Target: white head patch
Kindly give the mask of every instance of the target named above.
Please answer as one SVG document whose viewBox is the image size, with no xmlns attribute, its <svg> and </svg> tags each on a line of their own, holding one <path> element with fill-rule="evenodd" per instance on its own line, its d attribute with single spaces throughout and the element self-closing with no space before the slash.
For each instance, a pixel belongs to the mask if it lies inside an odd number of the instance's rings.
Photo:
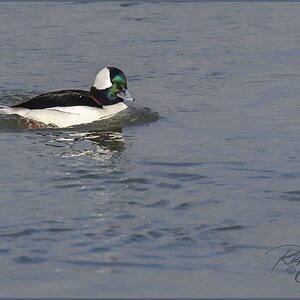
<svg viewBox="0 0 300 300">
<path fill-rule="evenodd" d="M 93 86 L 99 90 L 103 90 L 108 88 L 112 86 L 112 84 L 110 78 L 110 72 L 108 68 L 106 67 L 104 68 L 98 72 L 95 78 L 95 80 Z"/>
</svg>

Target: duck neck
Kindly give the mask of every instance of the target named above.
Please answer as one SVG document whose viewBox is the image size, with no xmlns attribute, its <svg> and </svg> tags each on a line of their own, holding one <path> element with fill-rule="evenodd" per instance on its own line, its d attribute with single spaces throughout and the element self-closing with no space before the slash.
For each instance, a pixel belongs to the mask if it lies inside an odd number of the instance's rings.
<svg viewBox="0 0 300 300">
<path fill-rule="evenodd" d="M 111 94 L 109 88 L 102 90 L 98 90 L 96 87 L 92 86 L 90 90 L 90 95 L 91 97 L 98 105 L 103 106 L 112 105 L 123 101 L 122 99 Z"/>
</svg>

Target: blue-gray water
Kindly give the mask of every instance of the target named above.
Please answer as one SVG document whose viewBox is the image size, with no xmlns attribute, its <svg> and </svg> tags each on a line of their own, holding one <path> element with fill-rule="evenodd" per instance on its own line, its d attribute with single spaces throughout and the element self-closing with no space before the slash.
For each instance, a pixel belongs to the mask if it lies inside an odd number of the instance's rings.
<svg viewBox="0 0 300 300">
<path fill-rule="evenodd" d="M 126 73 L 130 92 L 137 100 L 128 111 L 111 120 L 69 129 L 26 129 L 16 116 L 0 116 L 0 188 L 0 296 L 69 297 L 157 296 L 240 297 L 269 296 L 298 297 L 300 288 L 282 264 L 276 272 L 270 273 L 277 256 L 264 254 L 267 249 L 284 244 L 300 244 L 299 222 L 300 182 L 299 136 L 300 130 L 300 3 L 147 3 L 132 5 L 116 3 L 0 3 L 0 105 L 13 104 L 43 92 L 68 88 L 89 89 L 97 72 L 104 66 L 117 66 Z"/>
</svg>

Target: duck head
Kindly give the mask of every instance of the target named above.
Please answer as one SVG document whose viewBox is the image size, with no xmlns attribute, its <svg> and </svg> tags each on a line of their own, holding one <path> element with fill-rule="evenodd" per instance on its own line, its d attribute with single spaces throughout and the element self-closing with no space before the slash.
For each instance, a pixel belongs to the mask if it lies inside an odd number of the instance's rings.
<svg viewBox="0 0 300 300">
<path fill-rule="evenodd" d="M 111 105 L 121 102 L 125 100 L 130 101 L 135 101 L 130 94 L 127 89 L 127 81 L 125 76 L 123 72 L 119 69 L 112 67 L 106 67 L 97 73 L 94 83 L 90 90 L 90 93 L 93 100 L 102 106 Z"/>
</svg>

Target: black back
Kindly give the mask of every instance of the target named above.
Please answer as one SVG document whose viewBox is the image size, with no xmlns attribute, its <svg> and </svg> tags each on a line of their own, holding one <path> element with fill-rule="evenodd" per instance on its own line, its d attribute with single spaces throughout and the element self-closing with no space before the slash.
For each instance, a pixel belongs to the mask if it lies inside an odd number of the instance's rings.
<svg viewBox="0 0 300 300">
<path fill-rule="evenodd" d="M 94 101 L 91 97 L 89 91 L 77 90 L 62 90 L 60 91 L 56 91 L 43 94 L 35 97 L 25 102 L 12 106 L 13 107 L 21 107 L 31 109 L 42 109 L 54 107 L 82 106 L 100 107 L 101 108 L 102 106 Z"/>
</svg>

